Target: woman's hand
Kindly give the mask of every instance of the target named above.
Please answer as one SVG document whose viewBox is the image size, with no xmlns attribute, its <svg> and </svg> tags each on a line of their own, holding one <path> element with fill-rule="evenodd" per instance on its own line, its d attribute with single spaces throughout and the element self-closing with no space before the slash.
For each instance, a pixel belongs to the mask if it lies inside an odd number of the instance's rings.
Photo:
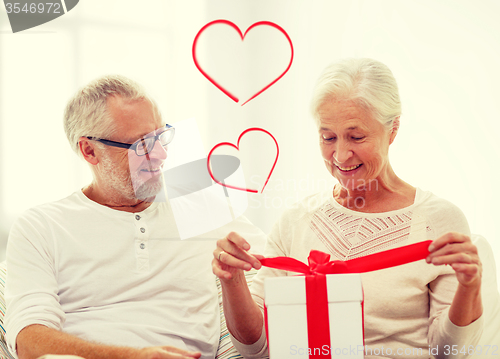
<svg viewBox="0 0 500 359">
<path fill-rule="evenodd" d="M 448 316 L 452 323 L 458 326 L 465 326 L 470 324 L 479 318 L 482 314 L 481 285 L 482 265 L 478 255 L 477 247 L 473 244 L 468 236 L 458 233 L 452 232 L 444 235 L 433 241 L 429 247 L 430 254 L 426 259 L 427 262 L 436 265 L 441 265 L 446 264 L 451 266 L 455 271 L 459 285 L 456 292 L 450 307 Z"/>
<path fill-rule="evenodd" d="M 259 259 L 265 258 L 260 255 L 255 255 L 248 253 L 250 246 L 246 240 L 235 232 L 231 232 L 224 238 L 217 241 L 217 246 L 213 252 L 212 269 L 214 274 L 219 277 L 222 287 L 222 292 L 224 312 L 227 327 L 230 333 L 240 342 L 246 344 L 256 343 L 261 336 L 263 325 L 263 316 L 258 306 L 253 299 L 243 274 L 243 270 L 258 269 L 262 268 Z"/>
<path fill-rule="evenodd" d="M 213 253 L 214 257 L 212 264 L 213 273 L 221 279 L 228 281 L 234 278 L 237 273 L 243 270 L 247 271 L 253 268 L 260 269 L 261 265 L 259 259 L 265 258 L 261 255 L 247 253 L 251 246 L 246 240 L 235 232 L 231 232 L 224 238 L 217 241 L 217 246 Z"/>
<path fill-rule="evenodd" d="M 471 241 L 470 237 L 459 233 L 450 232 L 433 241 L 429 247 L 430 254 L 426 259 L 427 263 L 431 263 L 435 265 L 441 265 L 445 264 L 449 265 L 455 270 L 457 278 L 460 284 L 465 287 L 475 288 L 479 288 L 481 283 L 482 265 L 478 255 L 477 247 Z"/>
</svg>

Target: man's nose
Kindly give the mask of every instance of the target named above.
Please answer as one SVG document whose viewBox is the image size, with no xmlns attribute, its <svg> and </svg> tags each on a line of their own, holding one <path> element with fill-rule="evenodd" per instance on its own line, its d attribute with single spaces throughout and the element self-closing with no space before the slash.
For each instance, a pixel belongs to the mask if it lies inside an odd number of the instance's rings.
<svg viewBox="0 0 500 359">
<path fill-rule="evenodd" d="M 152 159 L 165 160 L 167 157 L 167 147 L 161 145 L 160 141 L 156 140 L 153 149 L 146 154 L 147 160 Z"/>
<path fill-rule="evenodd" d="M 337 164 L 341 164 L 344 163 L 350 159 L 353 155 L 353 153 L 347 141 L 344 141 L 338 140 L 336 144 L 336 148 L 334 149 L 333 156 Z"/>
</svg>

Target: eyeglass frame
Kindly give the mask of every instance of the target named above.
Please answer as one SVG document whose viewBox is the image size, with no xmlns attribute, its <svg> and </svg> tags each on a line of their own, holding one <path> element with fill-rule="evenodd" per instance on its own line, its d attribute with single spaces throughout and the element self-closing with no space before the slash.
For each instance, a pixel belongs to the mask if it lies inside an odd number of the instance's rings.
<svg viewBox="0 0 500 359">
<path fill-rule="evenodd" d="M 137 146 L 142 142 L 140 141 L 146 139 L 142 137 L 131 144 L 109 140 L 97 138 L 98 137 L 85 136 L 87 139 L 97 141 L 109 146 L 120 148 L 131 149 L 135 152 L 137 156 L 142 156 L 147 155 L 152 151 L 148 151 L 143 154 L 137 154 Z M 165 130 L 154 136 L 146 137 L 149 138 L 153 138 L 155 139 L 154 143 L 153 148 L 161 135 L 168 131 L 172 131 L 173 133 L 172 138 L 169 142 L 162 146 L 169 145 L 167 144 L 171 143 L 175 134 L 175 128 L 171 125 L 165 124 L 167 125 L 163 126 Z"/>
</svg>

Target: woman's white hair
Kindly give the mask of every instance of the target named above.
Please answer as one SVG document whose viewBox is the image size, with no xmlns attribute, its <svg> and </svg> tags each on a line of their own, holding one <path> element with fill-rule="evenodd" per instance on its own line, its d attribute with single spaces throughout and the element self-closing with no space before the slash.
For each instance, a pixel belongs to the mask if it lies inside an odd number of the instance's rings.
<svg viewBox="0 0 500 359">
<path fill-rule="evenodd" d="M 78 91 L 72 99 L 67 104 L 64 114 L 64 129 L 71 147 L 77 154 L 81 155 L 79 149 L 79 138 L 85 136 L 109 139 L 116 130 L 115 126 L 107 110 L 107 98 L 113 96 L 120 96 L 131 101 L 147 99 L 151 102 L 155 111 L 158 111 L 157 104 L 146 93 L 142 86 L 131 80 L 123 76 L 117 75 L 107 75 L 93 81 Z"/>
<path fill-rule="evenodd" d="M 319 121 L 319 107 L 327 101 L 333 99 L 350 100 L 355 102 L 359 106 L 370 112 L 376 120 L 380 121 L 384 125 L 388 127 L 392 126 L 393 121 L 401 115 L 401 105 L 397 83 L 392 73 L 388 67 L 379 61 L 367 58 L 359 59 L 346 59 L 330 65 L 325 69 L 316 84 L 313 94 L 311 108 L 314 117 L 317 122 Z"/>
</svg>

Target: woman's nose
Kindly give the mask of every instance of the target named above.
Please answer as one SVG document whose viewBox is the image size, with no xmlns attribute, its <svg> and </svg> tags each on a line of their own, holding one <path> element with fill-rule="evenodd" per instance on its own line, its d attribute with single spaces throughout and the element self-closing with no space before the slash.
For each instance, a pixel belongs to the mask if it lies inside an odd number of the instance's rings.
<svg viewBox="0 0 500 359">
<path fill-rule="evenodd" d="M 337 141 L 336 147 L 333 153 L 333 157 L 337 164 L 341 164 L 346 162 L 352 157 L 353 153 L 346 142 L 341 141 Z"/>
</svg>

